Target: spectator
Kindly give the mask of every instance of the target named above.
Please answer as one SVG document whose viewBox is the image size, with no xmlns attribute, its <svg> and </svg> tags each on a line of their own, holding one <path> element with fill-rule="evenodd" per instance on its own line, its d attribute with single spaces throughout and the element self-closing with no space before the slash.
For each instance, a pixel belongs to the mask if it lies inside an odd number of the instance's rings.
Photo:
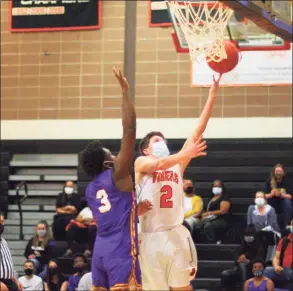
<svg viewBox="0 0 293 291">
<path fill-rule="evenodd" d="M 52 237 L 50 229 L 46 221 L 40 221 L 36 226 L 36 235 L 29 240 L 25 249 L 24 256 L 35 264 L 36 274 L 44 280 L 46 275 L 46 269 L 50 256 L 50 244 Z"/>
<path fill-rule="evenodd" d="M 35 270 L 35 266 L 33 262 L 28 260 L 24 263 L 24 270 L 25 276 L 20 277 L 19 280 L 19 281 L 22 286 L 24 290 L 33 291 L 43 291 L 43 282 L 41 278 L 35 275 L 34 276 Z"/>
<path fill-rule="evenodd" d="M 276 213 L 273 207 L 272 207 L 266 203 L 265 194 L 262 192 L 257 192 L 255 196 L 255 205 L 250 205 L 248 209 L 247 218 L 247 226 L 254 226 L 259 233 L 265 250 L 267 250 L 269 245 L 275 245 L 276 239 L 275 235 L 280 238 L 281 236 Z"/>
<path fill-rule="evenodd" d="M 279 225 L 283 230 L 289 224 L 292 211 L 292 196 L 293 192 L 291 180 L 285 175 L 284 167 L 280 164 L 276 164 L 272 170 L 270 178 L 266 183 L 265 191 L 268 204 L 272 206 L 275 210 L 277 214 L 283 214 L 278 217 L 283 218 L 279 220 Z"/>
<path fill-rule="evenodd" d="M 85 207 L 78 215 L 75 220 L 71 220 L 70 224 L 66 227 L 67 233 L 67 237 L 68 249 L 64 256 L 71 256 L 73 252 L 72 249 L 72 245 L 74 241 L 80 244 L 86 244 L 86 249 L 84 253 L 85 257 L 90 257 L 92 253 L 93 247 L 95 242 L 96 234 L 97 229 L 95 220 L 93 218 L 92 213 L 89 207 Z"/>
<path fill-rule="evenodd" d="M 78 287 L 79 282 L 82 276 L 86 273 L 87 267 L 87 259 L 84 255 L 80 254 L 76 254 L 73 258 L 73 267 L 75 271 L 75 272 L 71 277 L 70 275 L 69 280 L 64 282 L 61 287 L 61 290 L 71 291 L 75 291 Z"/>
<path fill-rule="evenodd" d="M 252 272 L 254 277 L 246 281 L 244 287 L 244 291 L 273 291 L 274 289 L 274 283 L 268 278 L 264 276 L 264 272 L 265 264 L 263 261 L 254 261 L 252 268 Z"/>
<path fill-rule="evenodd" d="M 84 274 L 80 280 L 78 285 L 78 289 L 76 290 L 81 291 L 87 291 L 91 290 L 92 284 L 92 273 L 90 272 L 85 274 Z"/>
<path fill-rule="evenodd" d="M 1 284 L 0 287 L 7 288 L 10 291 L 16 291 L 21 290 L 21 286 L 17 279 L 16 280 L 14 270 L 12 258 L 10 250 L 6 241 L 2 236 L 2 235 L 4 231 L 4 214 L 0 212 L 0 267 L 0 280 Z"/>
<path fill-rule="evenodd" d="M 45 289 L 45 291 L 67 291 L 62 289 L 61 290 L 62 283 L 66 281 L 65 277 L 61 274 L 60 270 L 57 264 L 54 260 L 50 260 L 48 264 L 46 277 L 44 285 Z"/>
<path fill-rule="evenodd" d="M 223 182 L 219 180 L 215 180 L 212 184 L 212 196 L 207 206 L 206 211 L 202 213 L 200 223 L 196 227 L 196 238 L 202 238 L 208 243 L 215 243 L 218 239 L 221 236 L 219 235 L 224 233 L 228 226 L 228 221 L 227 221 L 229 214 L 231 203 L 227 195 L 226 194 L 225 187 Z"/>
<path fill-rule="evenodd" d="M 222 286 L 227 290 L 235 290 L 235 284 L 239 281 L 241 281 L 242 287 L 247 279 L 252 277 L 252 264 L 253 260 L 265 260 L 265 251 L 255 229 L 256 228 L 246 228 L 244 231 L 244 235 L 241 241 L 241 243 L 236 259 L 236 267 L 233 269 L 226 270 L 222 272 Z"/>
<path fill-rule="evenodd" d="M 293 247 L 292 243 L 293 235 L 292 231 L 293 227 L 293 219 L 291 222 L 291 233 L 286 237 L 280 240 L 277 249 L 275 256 L 273 260 L 273 266 L 271 267 L 267 267 L 264 272 L 265 276 L 273 280 L 275 283 L 285 281 L 292 282 L 293 278 L 292 271 L 293 263 L 293 259 L 292 255 Z"/>
<path fill-rule="evenodd" d="M 81 203 L 79 198 L 74 191 L 74 186 L 73 182 L 69 181 L 64 184 L 63 192 L 58 194 L 56 201 L 56 213 L 57 213 L 54 217 L 53 226 L 52 224 L 53 233 L 55 240 L 60 241 L 66 241 L 66 226 L 69 224 L 70 220 L 75 218 L 80 208 Z"/>
<path fill-rule="evenodd" d="M 202 198 L 194 193 L 194 185 L 192 181 L 190 180 L 184 180 L 184 191 L 185 195 L 184 202 L 185 211 L 184 218 L 192 233 L 193 233 L 195 229 L 195 225 L 199 222 L 199 217 L 202 211 L 203 207 L 203 202 Z"/>
</svg>

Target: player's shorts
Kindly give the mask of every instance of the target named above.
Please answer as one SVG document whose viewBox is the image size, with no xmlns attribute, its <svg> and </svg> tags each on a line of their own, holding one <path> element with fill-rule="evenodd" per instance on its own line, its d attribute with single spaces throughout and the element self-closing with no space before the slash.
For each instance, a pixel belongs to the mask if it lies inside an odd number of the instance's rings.
<svg viewBox="0 0 293 291">
<path fill-rule="evenodd" d="M 149 233 L 140 233 L 140 253 L 139 258 L 142 275 L 143 290 L 170 290 L 170 288 L 177 288 L 189 286 L 191 281 L 195 276 L 197 269 L 197 253 L 192 239 L 188 230 L 183 225 L 168 231 Z"/>
<path fill-rule="evenodd" d="M 123 256 L 119 257 L 107 256 L 97 257 L 93 256 L 92 261 L 92 273 L 93 285 L 91 290 L 95 291 L 127 289 L 128 288 L 132 290 L 136 289 L 137 290 L 141 289 L 141 273 L 139 265 L 138 258 L 130 256 Z"/>
</svg>

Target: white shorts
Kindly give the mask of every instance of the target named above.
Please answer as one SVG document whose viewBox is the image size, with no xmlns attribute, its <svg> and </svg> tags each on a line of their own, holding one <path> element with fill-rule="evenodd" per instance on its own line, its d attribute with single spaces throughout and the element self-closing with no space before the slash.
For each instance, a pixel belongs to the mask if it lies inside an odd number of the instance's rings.
<svg viewBox="0 0 293 291">
<path fill-rule="evenodd" d="M 188 230 L 184 226 L 180 226 L 169 231 L 149 233 L 141 233 L 140 252 L 139 258 L 142 275 L 142 284 L 143 290 L 170 290 L 170 287 L 177 288 L 188 286 L 190 285 L 190 281 L 194 278 L 197 270 L 197 253 L 192 239 Z"/>
</svg>

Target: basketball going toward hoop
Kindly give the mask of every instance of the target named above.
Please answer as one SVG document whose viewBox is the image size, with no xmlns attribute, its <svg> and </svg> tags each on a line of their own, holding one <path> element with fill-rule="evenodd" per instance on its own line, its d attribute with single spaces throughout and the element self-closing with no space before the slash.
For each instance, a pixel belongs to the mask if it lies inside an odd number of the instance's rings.
<svg viewBox="0 0 293 291">
<path fill-rule="evenodd" d="M 210 68 L 216 72 L 222 74 L 227 73 L 233 70 L 237 65 L 239 61 L 239 51 L 237 47 L 235 46 L 233 42 L 224 40 L 223 43 L 224 46 L 226 51 L 227 56 L 226 60 L 225 58 L 218 62 L 210 59 L 207 55 L 206 60 Z"/>
</svg>

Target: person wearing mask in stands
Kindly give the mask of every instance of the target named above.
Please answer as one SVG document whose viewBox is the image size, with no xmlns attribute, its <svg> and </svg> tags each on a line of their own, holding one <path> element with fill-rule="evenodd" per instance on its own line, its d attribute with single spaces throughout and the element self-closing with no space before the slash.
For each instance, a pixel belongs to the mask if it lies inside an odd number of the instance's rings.
<svg viewBox="0 0 293 291">
<path fill-rule="evenodd" d="M 63 291 L 63 290 L 70 291 L 75 291 L 78 287 L 79 282 L 82 277 L 88 272 L 87 269 L 87 259 L 84 255 L 80 254 L 76 254 L 73 258 L 73 268 L 75 272 L 72 276 L 69 277 L 68 281 L 66 281 L 62 284 L 61 289 Z"/>
<path fill-rule="evenodd" d="M 10 291 L 17 291 L 22 290 L 21 285 L 17 279 L 16 279 L 13 265 L 12 256 L 10 250 L 6 241 L 3 236 L 4 228 L 4 213 L 0 212 L 0 285 L 1 289 L 3 286 L 3 291 L 5 290 L 4 288 L 8 289 Z"/>
<path fill-rule="evenodd" d="M 279 221 L 279 225 L 281 229 L 285 229 L 288 224 L 290 224 L 290 220 L 292 212 L 292 197 L 293 191 L 292 182 L 289 177 L 286 176 L 284 168 L 281 164 L 277 164 L 273 167 L 270 178 L 266 183 L 265 190 L 266 195 L 264 196 L 267 200 L 269 205 L 273 207 L 280 218 Z"/>
<path fill-rule="evenodd" d="M 66 227 L 67 233 L 67 237 L 68 249 L 64 256 L 71 256 L 73 253 L 72 248 L 73 250 L 73 243 L 74 241 L 80 244 L 86 244 L 86 249 L 84 253 L 85 257 L 90 257 L 92 253 L 93 248 L 95 241 L 97 229 L 96 223 L 93 217 L 92 212 L 89 207 L 85 207 L 78 215 L 75 220 L 71 220 L 69 225 Z"/>
<path fill-rule="evenodd" d="M 278 244 L 274 259 L 273 260 L 273 266 L 271 267 L 267 267 L 265 270 L 264 275 L 269 278 L 273 280 L 276 284 L 277 280 L 279 282 L 283 282 L 287 281 L 292 283 L 293 277 L 292 271 L 293 265 L 293 255 L 292 257 L 293 247 L 292 243 L 293 237 L 293 219 L 291 222 L 290 233 L 289 235 L 281 239 Z"/>
<path fill-rule="evenodd" d="M 265 260 L 265 251 L 254 227 L 249 227 L 244 230 L 244 233 L 239 250 L 238 250 L 235 263 L 236 263 L 236 267 L 234 269 L 230 269 L 223 271 L 221 275 L 222 281 L 222 285 L 225 289 L 230 291 L 235 290 L 235 284 L 240 280 L 243 287 L 245 281 L 253 276 L 252 271 L 253 264 L 251 263 L 255 260 Z"/>
<path fill-rule="evenodd" d="M 192 181 L 190 180 L 184 180 L 183 183 L 184 191 L 185 195 L 184 200 L 184 211 L 185 209 L 184 219 L 185 223 L 189 226 L 191 233 L 193 233 L 195 229 L 195 225 L 199 222 L 199 217 L 203 209 L 203 202 L 202 198 L 194 193 L 194 185 Z"/>
<path fill-rule="evenodd" d="M 43 291 L 43 283 L 42 279 L 38 276 L 34 275 L 35 271 L 35 266 L 33 262 L 28 260 L 24 263 L 24 270 L 25 276 L 20 277 L 19 280 L 20 283 L 25 291 Z"/>
<path fill-rule="evenodd" d="M 24 255 L 26 258 L 34 263 L 37 275 L 43 279 L 45 278 L 46 274 L 46 269 L 50 256 L 50 244 L 52 237 L 47 221 L 40 221 L 36 226 L 36 235 L 29 240 L 25 249 Z"/>
<path fill-rule="evenodd" d="M 206 211 L 201 214 L 201 218 L 200 222 L 196 227 L 196 238 L 199 239 L 203 238 L 207 243 L 216 243 L 218 240 L 228 227 L 228 220 L 231 204 L 230 200 L 227 195 L 225 189 L 224 183 L 219 180 L 215 180 L 212 184 L 211 190 L 212 194 L 211 198 L 206 208 Z"/>
<path fill-rule="evenodd" d="M 278 241 L 281 236 L 280 229 L 277 220 L 277 216 L 275 211 L 273 207 L 267 204 L 264 193 L 260 191 L 255 194 L 255 205 L 250 205 L 248 209 L 247 218 L 247 226 L 253 226 L 257 230 L 260 237 L 265 250 L 267 251 L 269 245 L 274 245 Z"/>
<path fill-rule="evenodd" d="M 50 260 L 48 264 L 47 272 L 44 284 L 45 290 L 46 291 L 67 291 L 62 289 L 61 290 L 62 283 L 66 281 L 65 276 L 63 276 L 57 264 L 54 260 Z"/>
<path fill-rule="evenodd" d="M 250 279 L 246 281 L 244 287 L 244 291 L 273 291 L 274 289 L 274 285 L 273 281 L 268 278 L 264 276 L 264 272 L 265 264 L 264 262 L 259 260 L 255 260 L 253 263 L 252 268 L 253 278 Z"/>
<path fill-rule="evenodd" d="M 56 241 L 66 241 L 66 228 L 69 223 L 71 219 L 75 219 L 76 215 L 80 210 L 81 202 L 78 196 L 74 191 L 74 186 L 73 182 L 69 181 L 64 184 L 63 192 L 59 193 L 56 200 L 56 215 L 54 216 L 52 228 L 54 237 Z"/>
</svg>

